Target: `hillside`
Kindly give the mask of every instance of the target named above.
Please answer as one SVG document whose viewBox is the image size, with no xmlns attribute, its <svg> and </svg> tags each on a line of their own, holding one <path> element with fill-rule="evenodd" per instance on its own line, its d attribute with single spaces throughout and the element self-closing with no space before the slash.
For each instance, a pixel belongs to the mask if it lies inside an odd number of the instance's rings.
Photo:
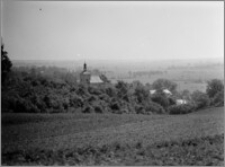
<svg viewBox="0 0 225 167">
<path fill-rule="evenodd" d="M 151 144 L 156 142 L 168 140 L 193 138 L 223 133 L 224 127 L 223 107 L 219 108 L 213 108 L 186 115 L 178 115 L 174 116 L 168 115 L 150 115 L 146 116 L 142 115 L 127 114 L 123 115 L 103 114 L 82 114 L 78 115 L 70 114 L 56 114 L 52 115 L 44 114 L 38 114 L 34 115 L 30 114 L 17 114 L 13 115 L 9 114 L 3 115 L 2 120 L 2 149 L 3 153 L 10 150 L 11 151 L 15 149 L 44 148 L 54 149 L 69 148 L 76 146 L 80 146 L 92 144 L 97 145 L 114 142 L 129 143 L 140 141 L 144 144 Z"/>
</svg>

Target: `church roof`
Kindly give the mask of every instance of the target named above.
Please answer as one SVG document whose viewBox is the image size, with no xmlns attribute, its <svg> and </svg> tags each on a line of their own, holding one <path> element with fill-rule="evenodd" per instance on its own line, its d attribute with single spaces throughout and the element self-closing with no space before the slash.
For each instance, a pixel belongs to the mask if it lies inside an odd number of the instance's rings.
<svg viewBox="0 0 225 167">
<path fill-rule="evenodd" d="M 82 71 L 81 74 L 84 75 L 91 75 L 91 72 L 89 71 Z"/>
<path fill-rule="evenodd" d="M 90 83 L 103 83 L 103 82 L 98 75 L 92 75 L 90 79 Z"/>
<path fill-rule="evenodd" d="M 167 89 L 163 89 L 163 92 L 168 95 L 172 95 L 171 91 Z M 154 94 L 158 91 L 154 89 L 155 90 L 150 90 L 150 94 Z"/>
</svg>

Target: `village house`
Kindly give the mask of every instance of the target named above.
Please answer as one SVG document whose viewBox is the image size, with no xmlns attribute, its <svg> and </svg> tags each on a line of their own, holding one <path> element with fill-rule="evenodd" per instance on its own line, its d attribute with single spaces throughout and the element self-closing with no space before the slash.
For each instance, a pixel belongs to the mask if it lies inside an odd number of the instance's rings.
<svg viewBox="0 0 225 167">
<path fill-rule="evenodd" d="M 175 104 L 178 105 L 187 104 L 188 102 L 188 101 L 184 99 L 180 99 L 176 98 Z M 162 89 L 162 91 L 167 97 L 171 97 L 173 95 L 171 91 L 167 89 Z M 152 95 L 156 94 L 158 90 L 154 90 L 156 89 L 148 91 L 150 92 L 150 95 Z"/>
<path fill-rule="evenodd" d="M 172 94 L 170 90 L 166 89 L 162 89 L 162 92 L 167 96 L 172 96 Z M 154 90 L 150 90 L 150 94 L 153 95 L 156 93 L 158 93 L 156 92 L 160 90 L 152 89 Z"/>
</svg>

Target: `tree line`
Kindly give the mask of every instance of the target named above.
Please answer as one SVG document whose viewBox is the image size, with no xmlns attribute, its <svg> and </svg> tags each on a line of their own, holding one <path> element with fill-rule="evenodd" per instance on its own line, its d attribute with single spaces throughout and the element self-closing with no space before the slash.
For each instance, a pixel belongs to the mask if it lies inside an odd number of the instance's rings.
<svg viewBox="0 0 225 167">
<path fill-rule="evenodd" d="M 2 59 L 2 108 L 2 112 L 25 113 L 110 113 L 121 114 L 125 113 L 146 114 L 185 114 L 210 106 L 224 106 L 224 85 L 222 81 L 217 79 L 211 80 L 207 83 L 207 87 L 206 92 L 196 91 L 191 93 L 187 90 L 178 92 L 176 83 L 167 79 L 159 79 L 150 84 L 143 84 L 139 81 L 135 81 L 131 83 L 127 83 L 123 81 L 119 81 L 115 84 L 108 83 L 106 84 L 85 86 L 78 83 L 77 81 L 78 73 L 72 73 L 64 69 L 56 67 L 35 67 L 31 68 L 21 67 L 13 67 L 11 62 L 4 50 L 4 46 L 1 47 Z M 179 98 L 185 99 L 189 102 L 187 104 L 177 105 L 175 100 Z M 172 96 L 166 95 L 163 91 L 163 89 L 167 89 L 172 92 Z M 152 89 L 157 90 L 153 95 L 148 92 Z"/>
</svg>

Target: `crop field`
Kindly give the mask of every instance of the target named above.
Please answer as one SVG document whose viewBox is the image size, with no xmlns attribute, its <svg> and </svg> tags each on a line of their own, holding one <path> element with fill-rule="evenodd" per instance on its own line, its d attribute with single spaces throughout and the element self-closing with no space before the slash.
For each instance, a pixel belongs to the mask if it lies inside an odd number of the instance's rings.
<svg viewBox="0 0 225 167">
<path fill-rule="evenodd" d="M 198 164 L 203 165 L 219 165 L 223 164 L 224 107 L 210 108 L 186 115 L 144 115 L 126 114 L 122 115 L 110 114 L 33 114 L 2 114 L 2 164 L 10 164 L 10 163 L 22 165 L 40 164 L 53 165 L 51 164 L 96 165 L 102 164 L 109 165 L 135 165 L 181 165 L 194 165 Z M 110 157 L 110 160 L 105 160 L 108 158 L 100 159 L 101 155 Z M 98 151 L 108 146 L 105 153 Z M 190 162 L 191 156 L 200 157 Z M 115 147 L 119 151 L 116 157 Z M 181 146 L 185 148 L 184 151 L 179 149 Z M 82 156 L 78 151 L 83 152 Z M 132 156 L 136 156 L 136 161 L 134 162 L 135 158 Z M 204 159 L 207 154 L 208 158 Z"/>
</svg>

